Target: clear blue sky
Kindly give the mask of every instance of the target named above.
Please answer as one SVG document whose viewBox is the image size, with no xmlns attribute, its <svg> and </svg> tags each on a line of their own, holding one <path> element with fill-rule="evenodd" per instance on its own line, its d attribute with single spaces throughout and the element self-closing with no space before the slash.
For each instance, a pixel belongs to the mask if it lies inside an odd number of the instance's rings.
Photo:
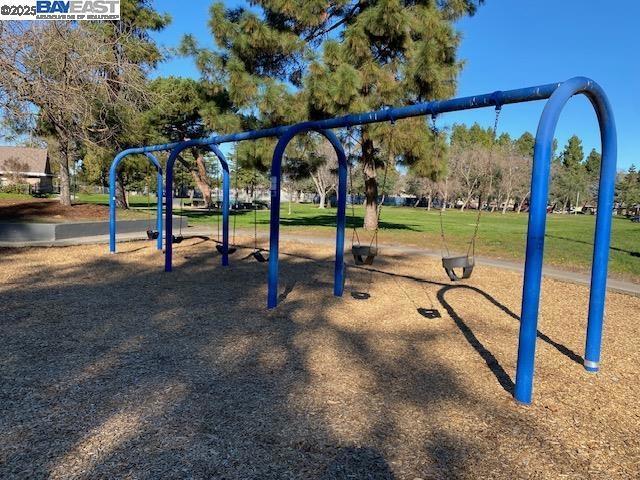
<svg viewBox="0 0 640 480">
<path fill-rule="evenodd" d="M 632 0 L 607 1 L 603 0 L 540 0 L 534 1 L 488 0 L 475 16 L 461 20 L 457 26 L 462 36 L 458 57 L 466 63 L 460 76 L 457 95 L 462 96 L 560 81 L 578 75 L 591 77 L 603 86 L 613 105 L 618 129 L 619 167 L 626 169 L 631 163 L 640 164 L 640 75 L 638 19 L 640 15 L 640 1 Z M 213 46 L 208 24 L 210 0 L 156 0 L 156 9 L 171 14 L 173 21 L 167 29 L 154 36 L 165 47 L 176 46 L 184 33 L 192 33 L 204 45 Z M 600 149 L 599 134 L 593 110 L 585 98 L 577 96 L 568 103 L 558 126 L 557 135 L 561 149 L 569 136 L 575 133 L 583 139 L 585 154 L 593 147 Z M 518 137 L 525 129 L 534 133 L 544 102 L 512 105 L 503 110 L 500 129 Z M 198 72 L 190 59 L 173 59 L 161 64 L 156 74 L 198 78 Z M 440 119 L 445 124 L 478 121 L 488 126 L 492 123 L 493 111 L 485 110 L 454 113 Z"/>
</svg>

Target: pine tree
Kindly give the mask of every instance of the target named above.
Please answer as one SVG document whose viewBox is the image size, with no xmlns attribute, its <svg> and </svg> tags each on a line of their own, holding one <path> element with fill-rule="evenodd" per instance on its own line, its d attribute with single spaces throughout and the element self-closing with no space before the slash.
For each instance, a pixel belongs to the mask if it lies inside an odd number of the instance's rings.
<svg viewBox="0 0 640 480">
<path fill-rule="evenodd" d="M 212 5 L 210 25 L 217 47 L 215 52 L 199 49 L 190 36 L 183 43 L 183 52 L 194 54 L 203 74 L 226 86 L 230 98 L 245 124 L 264 126 L 378 109 L 388 106 L 447 97 L 455 93 L 455 82 L 462 65 L 456 58 L 459 37 L 452 23 L 464 15 L 473 14 L 482 0 L 413 1 L 409 0 L 340 0 L 331 2 L 316 0 L 257 0 L 251 2 L 252 8 L 225 9 L 221 2 Z M 395 130 L 390 142 L 391 125 L 363 126 L 355 132 L 360 144 L 360 156 L 365 179 L 366 209 L 365 228 L 377 229 L 378 184 L 375 172 L 387 162 L 403 161 L 409 165 L 420 164 L 418 171 L 435 174 L 442 170 L 443 155 L 434 155 L 434 140 L 424 119 L 409 119 Z"/>
<path fill-rule="evenodd" d="M 632 164 L 626 173 L 625 172 L 616 187 L 616 198 L 626 209 L 628 214 L 631 213 L 637 214 L 640 206 L 640 173 L 638 173 L 634 164 Z"/>
<path fill-rule="evenodd" d="M 568 140 L 560 156 L 560 163 L 553 180 L 555 193 L 563 202 L 565 210 L 576 200 L 576 208 L 579 198 L 585 199 L 585 197 L 588 192 L 589 180 L 585 166 L 583 162 L 584 158 L 584 154 L 581 140 L 576 135 L 572 135 Z"/>
<path fill-rule="evenodd" d="M 592 149 L 586 159 L 585 164 L 585 168 L 587 172 L 592 179 L 597 179 L 599 175 L 600 171 L 601 159 L 601 155 L 594 149 Z"/>
<path fill-rule="evenodd" d="M 527 131 L 522 134 L 515 142 L 515 146 L 518 154 L 532 158 L 534 153 L 535 138 L 531 133 Z"/>
<path fill-rule="evenodd" d="M 584 154 L 581 140 L 576 135 L 572 135 L 569 139 L 561 155 L 563 166 L 572 170 L 577 169 L 581 166 L 584 159 Z"/>
<path fill-rule="evenodd" d="M 456 78 L 462 64 L 455 59 L 459 38 L 453 27 L 453 21 L 463 15 L 474 13 L 478 2 L 468 1 L 417 2 L 394 0 L 357 2 L 354 7 L 356 14 L 345 19 L 345 26 L 337 37 L 324 42 L 322 58 L 311 63 L 305 82 L 310 114 L 315 118 L 338 114 L 379 109 L 389 105 L 396 105 L 448 97 L 454 95 Z M 443 156 L 438 156 L 426 124 L 422 119 L 409 119 L 395 129 L 389 125 L 364 126 L 359 129 L 361 161 L 365 182 L 366 213 L 364 227 L 371 230 L 377 229 L 377 210 L 378 186 L 376 171 L 385 162 L 395 163 L 396 159 L 403 158 L 410 165 L 418 163 L 422 172 L 437 172 L 442 170 Z M 393 131 L 393 142 L 389 141 Z"/>
</svg>

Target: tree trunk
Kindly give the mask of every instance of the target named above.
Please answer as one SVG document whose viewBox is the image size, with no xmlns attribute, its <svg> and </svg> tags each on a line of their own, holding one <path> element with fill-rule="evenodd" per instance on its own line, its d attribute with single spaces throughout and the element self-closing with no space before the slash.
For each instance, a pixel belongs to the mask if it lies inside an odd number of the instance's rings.
<svg viewBox="0 0 640 480">
<path fill-rule="evenodd" d="M 524 203 L 527 199 L 530 193 L 531 192 L 527 192 L 522 198 L 519 203 L 517 209 L 517 213 L 521 213 Z"/>
<path fill-rule="evenodd" d="M 326 193 L 323 189 L 318 192 L 319 196 L 319 209 L 325 209 L 326 199 Z"/>
<path fill-rule="evenodd" d="M 325 209 L 325 203 L 327 192 L 325 186 L 321 181 L 321 177 L 319 174 L 317 177 L 312 173 L 310 175 L 316 189 L 316 191 L 319 197 L 319 202 L 318 209 Z"/>
<path fill-rule="evenodd" d="M 124 179 L 121 173 L 118 173 L 116 177 L 116 207 L 122 209 L 128 209 L 128 204 L 126 196 L 126 189 Z"/>
<path fill-rule="evenodd" d="M 65 139 L 64 132 L 60 129 L 56 129 L 56 133 L 58 134 L 57 151 L 57 155 L 55 156 L 55 160 L 59 167 L 60 187 L 60 203 L 65 206 L 72 206 L 71 197 L 71 185 L 69 167 L 69 144 Z"/>
<path fill-rule="evenodd" d="M 193 155 L 196 160 L 196 169 L 191 171 L 193 179 L 197 187 L 202 193 L 206 208 L 210 208 L 212 200 L 211 189 L 204 159 L 204 157 L 201 153 L 194 149 L 192 151 Z"/>
<path fill-rule="evenodd" d="M 364 229 L 369 230 L 376 230 L 378 226 L 378 188 L 376 176 L 375 153 L 373 140 L 369 136 L 366 128 L 364 128 L 362 134 L 361 143 L 362 141 L 362 159 L 364 179 L 365 201 L 365 206 Z"/>
<path fill-rule="evenodd" d="M 432 202 L 432 195 L 430 192 L 427 196 L 427 211 L 429 211 L 431 210 Z"/>
<path fill-rule="evenodd" d="M 502 214 L 506 214 L 506 211 L 508 207 L 508 205 L 510 201 L 510 197 L 508 195 L 507 197 L 502 210 Z"/>
<path fill-rule="evenodd" d="M 445 179 L 445 184 L 443 189 L 442 190 L 442 199 L 441 212 L 445 212 L 447 207 L 448 195 L 448 179 L 449 178 Z"/>
<path fill-rule="evenodd" d="M 68 162 L 68 158 L 65 153 L 61 157 L 59 162 L 60 178 L 60 203 L 65 206 L 71 206 L 72 204 L 71 200 L 70 181 L 70 176 Z"/>
</svg>

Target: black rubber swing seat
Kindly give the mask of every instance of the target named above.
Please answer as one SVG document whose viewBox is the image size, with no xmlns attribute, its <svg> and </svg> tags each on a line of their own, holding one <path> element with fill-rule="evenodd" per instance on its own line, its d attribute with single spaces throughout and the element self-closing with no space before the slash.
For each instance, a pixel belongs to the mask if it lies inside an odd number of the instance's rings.
<svg viewBox="0 0 640 480">
<path fill-rule="evenodd" d="M 457 256 L 453 257 L 442 257 L 442 265 L 451 281 L 457 281 L 470 278 L 472 274 L 474 266 L 474 258 L 467 256 Z M 458 275 L 454 269 L 462 269 L 462 276 Z"/>
<path fill-rule="evenodd" d="M 158 238 L 159 236 L 159 232 L 156 230 L 149 229 L 145 231 L 147 232 L 146 233 L 148 240 L 154 240 Z"/>
<path fill-rule="evenodd" d="M 362 245 L 352 246 L 352 253 L 354 258 L 355 264 L 360 265 L 372 265 L 375 258 L 378 252 L 377 247 Z"/>
<path fill-rule="evenodd" d="M 217 251 L 221 254 L 225 253 L 224 252 L 224 246 L 220 244 L 217 244 L 216 247 Z M 227 254 L 229 255 L 233 254 L 238 250 L 234 247 L 228 247 L 227 250 Z"/>
<path fill-rule="evenodd" d="M 184 239 L 185 238 L 181 235 L 177 235 L 179 236 L 172 235 L 172 242 L 173 244 L 177 244 L 181 243 Z"/>
<path fill-rule="evenodd" d="M 257 261 L 261 263 L 265 263 L 269 261 L 269 260 L 268 256 L 263 255 L 263 253 L 261 251 L 257 250 L 252 253 L 253 258 Z"/>
</svg>

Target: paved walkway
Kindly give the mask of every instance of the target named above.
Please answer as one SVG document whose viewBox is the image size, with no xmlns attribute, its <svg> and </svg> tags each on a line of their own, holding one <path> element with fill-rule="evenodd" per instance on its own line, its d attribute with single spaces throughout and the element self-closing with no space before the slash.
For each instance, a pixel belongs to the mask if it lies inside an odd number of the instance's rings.
<svg viewBox="0 0 640 480">
<path fill-rule="evenodd" d="M 83 237 L 79 238 L 45 242 L 34 242 L 15 244 L 0 243 L 0 247 L 40 247 L 63 246 L 90 244 L 109 243 L 108 235 L 103 236 Z M 543 276 L 566 282 L 587 285 L 591 282 L 588 274 L 562 270 L 554 267 L 544 266 L 543 271 Z M 410 254 L 416 256 L 422 256 L 440 258 L 442 254 L 437 250 L 433 250 L 392 243 L 379 243 L 378 246 L 394 254 Z M 334 239 L 329 237 L 315 237 L 281 232 L 280 237 L 283 241 L 294 241 L 300 243 L 327 246 L 334 246 Z M 520 272 L 524 271 L 524 264 L 520 262 L 503 260 L 488 257 L 476 256 L 476 264 L 485 265 Z M 636 283 L 609 278 L 607 284 L 609 290 L 636 296 L 640 296 L 640 283 Z M 215 229 L 204 227 L 190 227 L 182 232 L 186 237 L 199 235 L 215 238 L 216 234 Z M 141 240 L 146 239 L 146 233 L 118 234 L 118 242 Z M 236 235 L 240 237 L 252 236 L 254 231 L 237 229 Z M 268 244 L 268 232 L 260 232 L 260 242 L 263 246 Z"/>
</svg>

